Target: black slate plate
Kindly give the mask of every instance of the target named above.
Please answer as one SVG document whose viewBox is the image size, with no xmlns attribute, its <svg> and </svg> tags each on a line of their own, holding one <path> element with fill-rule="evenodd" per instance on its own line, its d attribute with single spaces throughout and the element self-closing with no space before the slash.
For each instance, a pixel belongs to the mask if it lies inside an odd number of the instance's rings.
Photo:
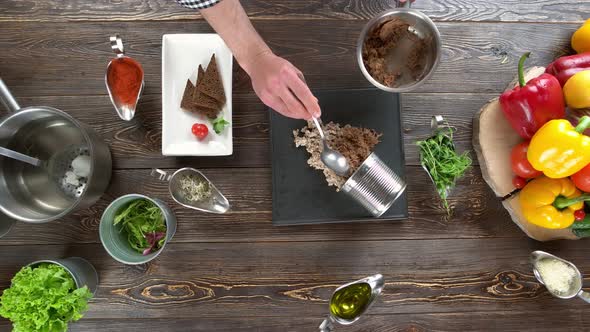
<svg viewBox="0 0 590 332">
<path fill-rule="evenodd" d="M 293 130 L 305 127 L 305 121 L 289 119 L 271 110 L 270 115 L 272 157 L 273 225 L 289 225 L 363 221 L 381 219 L 406 219 L 408 215 L 406 192 L 401 196 L 388 211 L 379 218 L 374 218 L 361 206 L 342 192 L 336 192 L 334 187 L 329 187 L 321 171 L 315 170 L 308 166 L 307 161 L 309 155 L 304 148 L 295 148 Z M 353 90 L 316 91 L 315 95 L 319 100 L 322 111 L 322 121 L 326 123 L 333 121 L 338 123 L 371 128 L 384 134 L 375 150 L 376 154 L 405 180 L 403 142 L 401 133 L 400 104 L 399 95 L 373 89 Z"/>
</svg>

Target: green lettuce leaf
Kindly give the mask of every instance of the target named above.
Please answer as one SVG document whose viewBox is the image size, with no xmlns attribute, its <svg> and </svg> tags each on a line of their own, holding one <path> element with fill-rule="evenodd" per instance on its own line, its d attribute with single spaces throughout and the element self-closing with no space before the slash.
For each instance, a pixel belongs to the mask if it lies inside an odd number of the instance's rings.
<svg viewBox="0 0 590 332">
<path fill-rule="evenodd" d="M 63 267 L 53 264 L 42 264 L 34 268 L 24 266 L 12 279 L 11 287 L 5 290 L 0 298 L 0 316 L 7 318 L 13 323 L 13 332 L 27 332 L 31 331 L 50 332 L 58 332 L 67 331 L 67 322 L 79 320 L 87 309 L 87 301 L 92 298 L 92 294 L 87 287 L 77 288 L 72 277 Z"/>
<path fill-rule="evenodd" d="M 223 118 L 223 116 L 220 117 L 212 121 L 214 131 L 218 134 L 220 134 L 230 123 Z"/>
</svg>

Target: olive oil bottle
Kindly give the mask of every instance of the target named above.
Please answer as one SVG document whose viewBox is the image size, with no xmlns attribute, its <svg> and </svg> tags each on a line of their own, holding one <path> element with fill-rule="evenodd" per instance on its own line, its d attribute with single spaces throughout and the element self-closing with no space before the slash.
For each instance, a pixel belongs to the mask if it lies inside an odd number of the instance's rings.
<svg viewBox="0 0 590 332">
<path fill-rule="evenodd" d="M 330 303 L 330 310 L 332 315 L 338 318 L 346 320 L 353 320 L 364 312 L 370 302 L 372 294 L 372 287 L 367 283 L 361 282 L 363 283 L 353 284 L 336 291 L 332 297 Z"/>
</svg>

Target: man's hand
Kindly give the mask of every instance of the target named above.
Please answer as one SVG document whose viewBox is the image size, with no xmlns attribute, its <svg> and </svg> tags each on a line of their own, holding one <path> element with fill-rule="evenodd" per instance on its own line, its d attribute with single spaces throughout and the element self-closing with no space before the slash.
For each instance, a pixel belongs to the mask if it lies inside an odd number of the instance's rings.
<svg viewBox="0 0 590 332">
<path fill-rule="evenodd" d="M 268 51 L 258 55 L 252 63 L 245 67 L 251 78 L 254 90 L 263 103 L 280 113 L 288 117 L 299 119 L 310 119 L 312 116 L 319 117 L 321 113 L 317 98 L 315 98 L 304 81 L 302 73 L 288 61 L 275 55 L 272 52 Z"/>
<path fill-rule="evenodd" d="M 225 0 L 212 7 L 201 10 L 203 16 L 223 39 L 232 51 L 236 59 L 245 71 L 250 75 L 255 92 L 266 105 L 286 116 L 301 119 L 309 119 L 312 115 L 318 118 L 321 112 L 317 101 L 305 83 L 301 72 L 288 61 L 273 54 L 269 47 L 256 32 L 243 8 L 238 0 Z"/>
</svg>

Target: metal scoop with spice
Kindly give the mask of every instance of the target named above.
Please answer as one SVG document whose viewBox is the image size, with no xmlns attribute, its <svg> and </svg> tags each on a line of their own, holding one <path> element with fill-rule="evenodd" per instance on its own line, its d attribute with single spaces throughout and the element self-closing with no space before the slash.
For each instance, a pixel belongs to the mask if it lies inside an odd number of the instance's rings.
<svg viewBox="0 0 590 332">
<path fill-rule="evenodd" d="M 574 264 L 551 254 L 541 251 L 536 251 L 531 254 L 530 259 L 533 266 L 534 275 L 541 284 L 545 285 L 548 291 L 554 296 L 561 299 L 569 299 L 577 296 L 590 304 L 590 293 L 586 292 L 582 290 L 582 284 L 583 280 L 582 275 Z"/>
<path fill-rule="evenodd" d="M 226 212 L 230 209 L 230 205 L 227 199 L 215 186 L 208 178 L 199 171 L 193 168 L 182 168 L 170 175 L 165 171 L 158 169 L 152 169 L 151 175 L 163 181 L 169 181 L 169 191 L 173 199 L 179 204 L 185 207 L 205 212 L 211 213 L 222 214 Z"/>
</svg>

